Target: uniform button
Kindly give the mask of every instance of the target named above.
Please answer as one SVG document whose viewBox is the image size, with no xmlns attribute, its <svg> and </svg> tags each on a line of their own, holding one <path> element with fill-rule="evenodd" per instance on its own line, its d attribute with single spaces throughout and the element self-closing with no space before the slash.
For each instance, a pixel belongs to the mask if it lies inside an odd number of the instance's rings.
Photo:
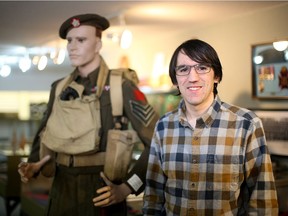
<svg viewBox="0 0 288 216">
<path fill-rule="evenodd" d="M 195 164 L 198 162 L 196 161 L 198 160 L 194 159 L 191 161 Z"/>
<path fill-rule="evenodd" d="M 195 208 L 189 208 L 189 215 L 193 216 L 197 214 L 196 213 Z"/>
<path fill-rule="evenodd" d="M 207 189 L 208 187 L 208 190 L 212 190 L 213 188 L 213 186 L 212 185 L 208 185 Z"/>
<path fill-rule="evenodd" d="M 196 183 L 194 182 L 192 182 L 191 185 L 192 188 L 195 188 L 196 187 Z"/>
</svg>

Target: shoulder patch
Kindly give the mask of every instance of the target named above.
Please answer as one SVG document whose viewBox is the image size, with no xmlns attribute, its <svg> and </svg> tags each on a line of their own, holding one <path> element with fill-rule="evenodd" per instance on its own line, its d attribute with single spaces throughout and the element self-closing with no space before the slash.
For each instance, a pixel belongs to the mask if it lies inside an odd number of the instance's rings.
<svg viewBox="0 0 288 216">
<path fill-rule="evenodd" d="M 137 101 L 141 101 L 146 103 L 146 98 L 144 94 L 145 93 L 142 93 L 139 89 L 135 89 L 133 92 L 135 100 Z"/>
</svg>

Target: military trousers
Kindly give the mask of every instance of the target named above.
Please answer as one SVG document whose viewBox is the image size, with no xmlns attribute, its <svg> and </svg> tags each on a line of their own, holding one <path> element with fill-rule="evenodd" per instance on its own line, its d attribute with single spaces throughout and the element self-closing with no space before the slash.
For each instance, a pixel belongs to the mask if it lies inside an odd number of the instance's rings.
<svg viewBox="0 0 288 216">
<path fill-rule="evenodd" d="M 67 167 L 59 165 L 57 166 L 54 178 L 50 192 L 49 197 L 48 205 L 46 211 L 46 216 L 106 216 L 127 216 L 127 209 L 126 202 L 122 202 L 108 207 L 95 207 L 93 203 L 92 199 L 97 196 L 96 190 L 106 185 L 100 176 L 100 171 L 103 171 L 103 166 L 87 167 Z"/>
</svg>

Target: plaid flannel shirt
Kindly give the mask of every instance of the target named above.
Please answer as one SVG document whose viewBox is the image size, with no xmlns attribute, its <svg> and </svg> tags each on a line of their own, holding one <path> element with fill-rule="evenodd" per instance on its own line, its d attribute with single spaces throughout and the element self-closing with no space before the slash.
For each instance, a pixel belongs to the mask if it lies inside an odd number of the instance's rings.
<svg viewBox="0 0 288 216">
<path fill-rule="evenodd" d="M 182 99 L 177 110 L 165 114 L 157 123 L 155 129 L 150 151 L 143 208 L 144 215 L 181 215 L 185 216 L 236 215 L 261 215 L 274 216 L 278 215 L 278 203 L 271 161 L 261 120 L 252 112 L 246 109 L 233 106 L 223 102 L 217 96 L 207 113 L 197 120 L 196 127 L 192 128 L 188 123 L 185 116 L 185 104 Z"/>
</svg>

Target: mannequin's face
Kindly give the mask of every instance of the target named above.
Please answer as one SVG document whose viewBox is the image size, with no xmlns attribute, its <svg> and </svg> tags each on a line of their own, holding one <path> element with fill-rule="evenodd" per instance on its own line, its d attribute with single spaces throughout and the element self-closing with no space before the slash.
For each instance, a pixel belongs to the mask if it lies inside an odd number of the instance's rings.
<svg viewBox="0 0 288 216">
<path fill-rule="evenodd" d="M 96 37 L 96 28 L 92 26 L 87 26 L 83 25 L 76 28 L 71 29 L 67 34 L 66 38 L 68 42 L 67 47 L 68 52 L 71 63 L 72 66 L 77 67 L 88 67 L 91 65 L 95 65 L 96 61 L 99 56 L 99 52 L 102 46 L 100 38 Z"/>
</svg>

